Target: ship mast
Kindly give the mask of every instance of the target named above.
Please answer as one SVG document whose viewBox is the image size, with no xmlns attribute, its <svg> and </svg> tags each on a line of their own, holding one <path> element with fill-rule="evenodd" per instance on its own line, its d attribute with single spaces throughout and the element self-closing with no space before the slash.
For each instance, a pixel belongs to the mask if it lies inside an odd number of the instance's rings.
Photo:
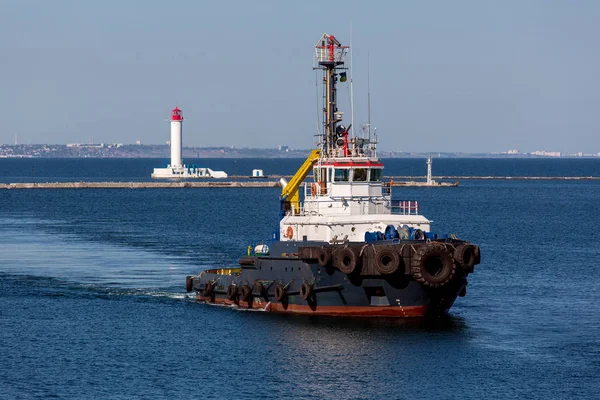
<svg viewBox="0 0 600 400">
<path fill-rule="evenodd" d="M 317 66 L 314 67 L 323 70 L 324 96 L 323 112 L 324 114 L 324 134 L 321 143 L 322 155 L 326 157 L 334 157 L 337 153 L 337 148 L 343 146 L 344 150 L 344 155 L 347 155 L 348 133 L 349 128 L 337 124 L 341 122 L 343 113 L 338 111 L 337 104 L 337 91 L 336 86 L 339 74 L 342 82 L 346 80 L 346 72 L 342 72 L 338 74 L 338 70 L 345 70 L 344 64 L 346 55 L 348 51 L 349 46 L 343 46 L 334 36 L 324 33 L 315 46 Z"/>
</svg>

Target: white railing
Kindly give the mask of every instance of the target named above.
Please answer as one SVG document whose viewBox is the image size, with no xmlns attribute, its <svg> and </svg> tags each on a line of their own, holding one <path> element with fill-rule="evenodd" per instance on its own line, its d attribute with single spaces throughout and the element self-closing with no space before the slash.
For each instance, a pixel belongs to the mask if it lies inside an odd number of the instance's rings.
<svg viewBox="0 0 600 400">
<path fill-rule="evenodd" d="M 323 182 L 322 184 L 313 182 L 309 183 L 305 182 L 304 185 L 304 198 L 306 199 L 310 197 L 311 197 L 315 198 L 319 196 L 319 194 L 322 196 L 327 194 L 328 193 L 327 184 Z"/>
<path fill-rule="evenodd" d="M 333 60 L 331 55 L 329 45 L 325 46 L 316 46 L 315 51 L 316 49 L 316 59 L 317 63 L 324 62 L 334 62 L 341 63 L 345 62 L 346 55 L 348 50 L 346 47 L 341 47 L 335 46 L 333 53 Z"/>
</svg>

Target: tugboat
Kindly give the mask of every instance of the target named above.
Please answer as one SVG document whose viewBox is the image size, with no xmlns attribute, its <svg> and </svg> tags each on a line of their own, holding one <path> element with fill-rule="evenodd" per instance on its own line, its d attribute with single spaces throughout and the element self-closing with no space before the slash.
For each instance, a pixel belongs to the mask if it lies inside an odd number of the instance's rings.
<svg viewBox="0 0 600 400">
<path fill-rule="evenodd" d="M 457 297 L 466 295 L 467 277 L 480 261 L 480 247 L 452 235 L 437 235 L 430 230 L 431 221 L 418 213 L 418 201 L 392 200 L 392 184 L 382 181 L 383 165 L 376 153 L 377 137 L 350 137 L 350 129 L 342 124 L 343 113 L 338 111 L 336 83 L 347 79 L 344 64 L 348 49 L 333 36 L 324 33 L 316 44 L 315 68 L 323 70 L 323 133 L 318 135 L 318 144 L 289 182 L 282 181 L 280 222 L 272 243 L 249 247 L 248 255 L 239 258 L 239 267 L 207 270 L 186 278 L 186 291 L 195 293 L 197 301 L 282 313 L 348 316 L 391 317 L 420 317 L 447 313 Z"/>
</svg>

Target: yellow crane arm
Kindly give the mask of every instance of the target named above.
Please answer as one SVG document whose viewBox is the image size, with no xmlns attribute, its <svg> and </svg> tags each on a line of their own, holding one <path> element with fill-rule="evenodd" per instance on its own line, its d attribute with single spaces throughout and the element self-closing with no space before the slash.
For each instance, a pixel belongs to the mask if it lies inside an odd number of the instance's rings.
<svg viewBox="0 0 600 400">
<path fill-rule="evenodd" d="M 302 183 L 311 170 L 313 165 L 320 157 L 320 149 L 313 149 L 302 165 L 297 171 L 286 186 L 282 190 L 281 196 L 282 210 L 284 213 L 289 210 L 290 210 L 294 213 L 298 212 L 300 208 L 300 203 L 299 188 Z"/>
</svg>

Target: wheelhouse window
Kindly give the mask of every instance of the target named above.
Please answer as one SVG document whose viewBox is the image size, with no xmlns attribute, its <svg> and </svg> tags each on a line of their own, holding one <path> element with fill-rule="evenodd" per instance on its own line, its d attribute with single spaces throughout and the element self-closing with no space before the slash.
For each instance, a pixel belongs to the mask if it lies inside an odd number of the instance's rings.
<svg viewBox="0 0 600 400">
<path fill-rule="evenodd" d="M 319 168 L 314 168 L 313 173 L 314 173 L 315 181 L 320 181 L 322 180 L 322 176 L 321 169 Z"/>
<path fill-rule="evenodd" d="M 349 169 L 342 169 L 336 168 L 334 171 L 334 181 L 337 182 L 345 182 L 349 181 Z"/>
<path fill-rule="evenodd" d="M 314 168 L 314 173 L 315 181 L 323 184 L 327 182 L 328 180 L 328 168 Z"/>
<path fill-rule="evenodd" d="M 366 182 L 368 174 L 367 175 L 368 170 L 364 168 L 355 168 L 353 171 L 353 181 L 356 182 Z"/>
<path fill-rule="evenodd" d="M 371 169 L 370 172 L 370 181 L 372 182 L 376 182 L 381 181 L 383 170 L 381 169 Z"/>
</svg>

